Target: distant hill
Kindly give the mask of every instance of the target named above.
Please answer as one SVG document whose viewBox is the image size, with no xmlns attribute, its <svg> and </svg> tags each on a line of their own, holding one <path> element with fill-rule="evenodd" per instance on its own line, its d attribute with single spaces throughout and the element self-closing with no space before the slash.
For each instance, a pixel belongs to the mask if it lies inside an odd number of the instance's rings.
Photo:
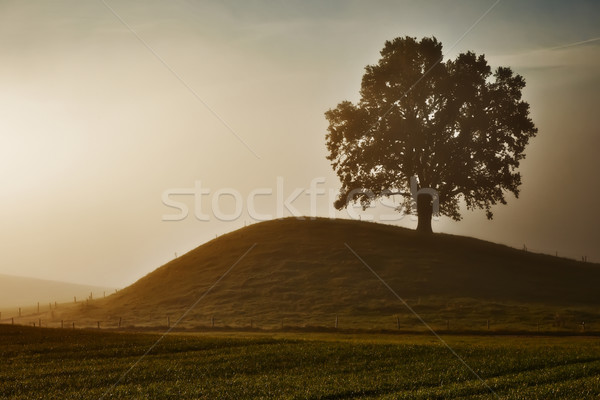
<svg viewBox="0 0 600 400">
<path fill-rule="evenodd" d="M 114 288 L 110 288 L 61 282 L 24 277 L 0 274 L 0 312 L 5 308 L 12 308 L 19 307 L 28 308 L 37 307 L 38 302 L 48 308 L 48 304 L 56 302 L 60 303 L 67 302 L 72 302 L 75 296 L 82 300 L 90 296 L 90 292 L 96 297 L 102 297 L 105 291 L 107 295 L 114 292 Z"/>
<path fill-rule="evenodd" d="M 288 218 L 255 224 L 219 237 L 166 264 L 119 292 L 65 313 L 62 318 L 97 320 L 113 326 L 121 317 L 126 325 L 167 325 L 167 316 L 173 322 L 201 297 L 231 266 L 236 265 L 188 314 L 180 325 L 189 327 L 214 325 L 266 327 L 318 325 L 332 326 L 336 317 L 346 327 L 417 327 L 421 325 L 406 308 L 345 245 L 350 247 L 426 320 L 436 326 L 482 327 L 489 321 L 494 327 L 535 329 L 537 325 L 562 327 L 583 320 L 600 326 L 600 265 L 532 253 L 472 238 L 441 234 L 423 236 L 412 230 L 374 223 L 345 220 Z M 253 244 L 257 244 L 244 258 L 238 260 Z"/>
</svg>

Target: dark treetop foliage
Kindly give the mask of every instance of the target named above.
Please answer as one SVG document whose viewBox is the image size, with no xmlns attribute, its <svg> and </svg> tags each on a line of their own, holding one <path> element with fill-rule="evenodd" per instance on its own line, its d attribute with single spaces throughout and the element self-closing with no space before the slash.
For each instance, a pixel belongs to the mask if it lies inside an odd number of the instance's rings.
<svg viewBox="0 0 600 400">
<path fill-rule="evenodd" d="M 343 186 L 335 205 L 339 210 L 352 202 L 359 202 L 365 207 L 378 196 L 404 195 L 404 210 L 412 210 L 409 190 L 411 177 L 418 177 L 418 188 L 433 188 L 439 192 L 439 213 L 460 220 L 459 201 L 462 196 L 468 209 L 483 208 L 492 219 L 491 206 L 499 203 L 506 204 L 505 194 L 508 190 L 518 197 L 521 177 L 517 169 L 528 141 L 538 132 L 529 116 L 529 104 L 521 100 L 521 91 L 525 85 L 524 79 L 509 68 L 499 67 L 493 73 L 484 56 L 469 52 L 458 55 L 456 59 L 442 62 L 442 44 L 434 38 L 424 38 L 419 42 L 415 38 L 405 37 L 386 42 L 378 64 L 367 66 L 362 81 L 359 104 L 344 101 L 325 113 L 329 126 L 326 140 L 329 153 L 328 157 Z"/>
</svg>

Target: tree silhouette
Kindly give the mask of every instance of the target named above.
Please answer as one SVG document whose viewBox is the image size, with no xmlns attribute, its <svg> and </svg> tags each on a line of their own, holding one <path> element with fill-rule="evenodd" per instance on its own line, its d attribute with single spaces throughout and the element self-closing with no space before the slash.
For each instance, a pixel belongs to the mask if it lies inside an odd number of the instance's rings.
<svg viewBox="0 0 600 400">
<path fill-rule="evenodd" d="M 343 186 L 334 205 L 339 209 L 358 202 L 365 208 L 378 198 L 397 195 L 404 196 L 399 209 L 418 214 L 418 231 L 431 233 L 432 214 L 446 215 L 456 220 L 462 219 L 459 208 L 461 198 L 469 209 L 484 208 L 489 219 L 493 217 L 491 207 L 497 203 L 506 204 L 505 193 L 510 192 L 518 198 L 521 176 L 517 169 L 529 139 L 537 134 L 537 130 L 529 116 L 529 104 L 521 100 L 521 91 L 525 85 L 524 79 L 509 68 L 499 67 L 493 73 L 483 55 L 477 56 L 471 52 L 460 54 L 455 59 L 442 62 L 442 44 L 435 39 L 404 37 L 385 42 L 378 64 L 366 66 L 357 105 L 345 100 L 325 113 L 329 125 L 326 140 L 329 159 Z"/>
</svg>

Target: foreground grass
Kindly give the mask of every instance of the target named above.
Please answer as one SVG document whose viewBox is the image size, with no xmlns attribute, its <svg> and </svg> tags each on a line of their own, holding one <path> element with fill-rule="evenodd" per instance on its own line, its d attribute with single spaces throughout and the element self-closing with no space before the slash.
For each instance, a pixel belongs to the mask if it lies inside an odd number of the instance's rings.
<svg viewBox="0 0 600 400">
<path fill-rule="evenodd" d="M 216 336 L 188 335 L 167 336 L 119 382 L 120 378 L 160 336 L 145 334 L 133 334 L 4 326 L 0 326 L 0 399 L 77 399 L 104 398 L 192 399 L 291 398 L 326 399 L 358 398 L 385 399 L 495 399 L 487 387 L 437 340 L 428 336 L 397 336 L 310 334 L 282 334 L 278 336 L 234 334 Z M 600 395 L 600 341 L 595 338 L 446 337 L 452 347 L 502 399 L 597 399 Z"/>
</svg>

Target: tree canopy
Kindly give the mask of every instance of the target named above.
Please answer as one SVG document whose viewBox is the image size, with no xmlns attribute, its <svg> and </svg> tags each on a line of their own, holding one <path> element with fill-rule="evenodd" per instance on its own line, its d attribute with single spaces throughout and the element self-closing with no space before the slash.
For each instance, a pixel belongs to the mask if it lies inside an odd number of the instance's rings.
<svg viewBox="0 0 600 400">
<path fill-rule="evenodd" d="M 335 206 L 340 209 L 353 202 L 360 202 L 364 208 L 381 196 L 403 195 L 402 210 L 418 214 L 419 230 L 431 232 L 431 212 L 460 220 L 460 199 L 468 209 L 484 209 L 488 218 L 493 218 L 492 205 L 505 204 L 507 191 L 518 197 L 521 175 L 517 170 L 529 140 L 536 135 L 537 129 L 529 116 L 529 104 L 522 100 L 523 78 L 508 67 L 499 67 L 492 71 L 484 56 L 468 52 L 460 54 L 454 59 L 443 62 L 442 44 L 434 38 L 401 37 L 386 42 L 378 64 L 365 67 L 358 104 L 344 101 L 325 113 L 329 125 L 326 140 L 329 159 L 342 184 Z M 419 202 L 415 196 L 415 181 L 418 189 L 429 188 L 437 191 L 437 198 L 429 192 L 419 192 Z M 434 200 L 440 208 L 431 208 Z M 413 181 L 413 190 L 411 194 L 411 177 Z"/>
</svg>

